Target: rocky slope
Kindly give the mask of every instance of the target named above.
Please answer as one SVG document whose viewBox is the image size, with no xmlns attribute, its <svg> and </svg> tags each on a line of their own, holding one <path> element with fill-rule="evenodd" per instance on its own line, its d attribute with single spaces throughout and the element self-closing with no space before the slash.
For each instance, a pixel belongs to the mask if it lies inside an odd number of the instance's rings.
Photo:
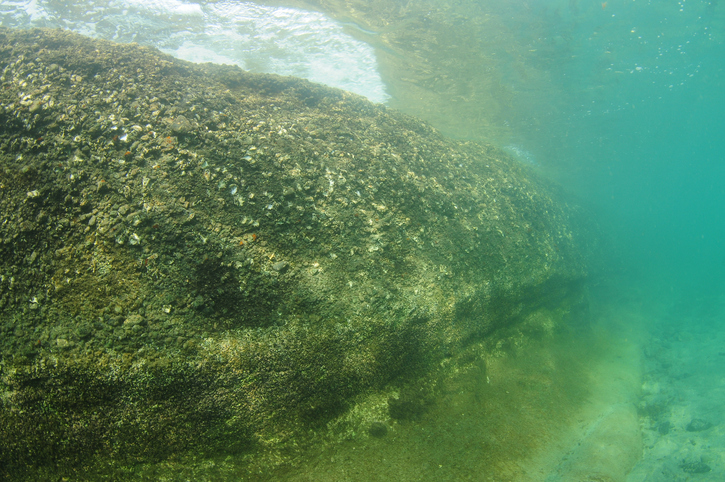
<svg viewBox="0 0 725 482">
<path fill-rule="evenodd" d="M 578 300 L 578 284 L 586 273 L 583 242 L 571 208 L 556 199 L 551 188 L 495 148 L 448 140 L 424 123 L 350 94 L 292 78 L 250 74 L 233 67 L 190 64 L 138 45 L 120 45 L 55 30 L 0 31 L 0 432 L 0 474 L 15 478 L 72 473 L 83 466 L 114 472 L 140 463 L 241 454 L 277 453 L 281 459 L 259 457 L 248 465 L 250 473 L 282 459 L 283 449 L 357 433 L 383 431 L 380 418 L 414 419 L 435 401 L 435 379 L 454 369 L 472 342 L 490 337 L 497 329 L 523 323 L 533 330 L 553 330 L 535 311 L 560 308 Z"/>
</svg>

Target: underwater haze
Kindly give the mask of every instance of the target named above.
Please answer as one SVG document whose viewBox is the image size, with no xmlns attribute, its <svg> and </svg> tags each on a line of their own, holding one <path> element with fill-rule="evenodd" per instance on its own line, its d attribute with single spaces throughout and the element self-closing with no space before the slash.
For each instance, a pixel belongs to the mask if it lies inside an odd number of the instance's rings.
<svg viewBox="0 0 725 482">
<path fill-rule="evenodd" d="M 585 206 L 601 233 L 601 250 L 591 262 L 592 308 L 600 318 L 608 318 L 602 338 L 620 341 L 627 354 L 612 372 L 637 380 L 629 395 L 642 429 L 644 452 L 639 461 L 612 481 L 725 480 L 725 236 L 725 5 L 717 0 L 468 0 L 360 2 L 350 1 L 210 2 L 175 1 L 73 2 L 9 0 L 0 4 L 0 25 L 14 28 L 45 27 L 62 28 L 118 42 L 138 42 L 191 61 L 235 64 L 247 70 L 296 76 L 348 90 L 422 118 L 451 137 L 494 144 L 524 165 L 559 184 L 573 202 Z"/>
<path fill-rule="evenodd" d="M 724 163 L 722 130 L 725 122 L 725 97 L 723 89 L 723 69 L 725 65 L 725 11 L 714 1 L 647 2 L 628 1 L 624 2 L 571 2 L 569 8 L 553 9 L 550 2 L 541 2 L 537 15 L 546 23 L 546 34 L 531 39 L 531 46 L 542 54 L 555 96 L 561 95 L 560 109 L 547 113 L 532 113 L 538 127 L 527 132 L 530 143 L 559 172 L 557 177 L 598 208 L 599 217 L 621 248 L 622 262 L 653 283 L 691 299 L 699 293 L 717 293 L 722 287 L 725 264 L 723 240 Z"/>
</svg>

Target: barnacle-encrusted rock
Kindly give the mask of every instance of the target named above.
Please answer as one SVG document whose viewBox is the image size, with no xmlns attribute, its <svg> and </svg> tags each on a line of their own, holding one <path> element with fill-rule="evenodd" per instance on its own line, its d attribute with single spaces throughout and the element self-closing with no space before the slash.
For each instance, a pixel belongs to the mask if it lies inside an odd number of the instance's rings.
<svg viewBox="0 0 725 482">
<path fill-rule="evenodd" d="M 424 123 L 350 94 L 297 79 L 246 73 L 235 67 L 190 64 L 138 45 L 118 45 L 65 32 L 0 30 L 0 344 L 0 474 L 17 478 L 90 469 L 122 471 L 133 463 L 183 459 L 183 455 L 251 454 L 250 468 L 264 465 L 252 456 L 279 447 L 303 446 L 312 428 L 323 434 L 371 397 L 431 377 L 445 362 L 449 370 L 467 346 L 494 333 L 497 328 L 540 318 L 529 314 L 573 300 L 585 271 L 581 245 L 567 206 L 558 202 L 548 187 L 495 148 L 448 140 Z M 435 390 L 414 401 L 391 399 L 392 413 L 415 420 L 435 399 Z M 348 433 L 366 433 L 382 414 L 349 419 Z"/>
</svg>

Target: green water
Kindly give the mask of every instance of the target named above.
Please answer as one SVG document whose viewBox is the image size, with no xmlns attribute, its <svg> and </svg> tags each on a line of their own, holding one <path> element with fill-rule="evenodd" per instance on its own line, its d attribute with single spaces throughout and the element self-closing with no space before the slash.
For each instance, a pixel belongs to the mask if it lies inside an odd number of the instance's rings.
<svg viewBox="0 0 725 482">
<path fill-rule="evenodd" d="M 560 184 L 576 201 L 588 207 L 601 232 L 603 250 L 592 260 L 592 311 L 604 321 L 602 335 L 621 347 L 633 342 L 633 352 L 616 357 L 624 362 L 606 369 L 621 379 L 631 378 L 631 385 L 610 385 L 610 392 L 620 391 L 637 410 L 644 446 L 642 457 L 629 474 L 612 475 L 616 481 L 722 480 L 725 475 L 723 428 L 716 423 L 725 413 L 725 392 L 721 389 L 725 311 L 725 157 L 725 6 L 714 1 L 535 1 L 386 2 L 384 15 L 358 10 L 358 22 L 381 34 L 365 38 L 378 47 L 381 68 L 392 95 L 389 105 L 424 118 L 451 136 L 494 143 Z M 626 443 L 627 434 L 616 434 L 613 443 Z M 596 472 L 596 456 L 588 461 L 589 469 Z M 592 387 L 587 400 L 597 399 L 597 390 Z"/>
<path fill-rule="evenodd" d="M 347 33 L 374 46 L 390 97 L 388 106 L 423 118 L 451 137 L 496 144 L 538 173 L 559 183 L 573 203 L 582 204 L 600 227 L 601 249 L 591 261 L 590 326 L 548 336 L 507 334 L 508 347 L 473 346 L 471 358 L 445 385 L 441 402 L 425 419 L 398 425 L 384 437 L 362 436 L 335 446 L 306 447 L 298 465 L 259 475 L 260 479 L 317 480 L 575 480 L 576 474 L 600 475 L 601 480 L 658 481 L 679 480 L 722 480 L 725 469 L 725 394 L 724 379 L 725 251 L 723 244 L 725 192 L 725 79 L 725 7 L 715 0 L 629 1 L 540 0 L 510 1 L 301 0 L 282 3 L 326 13 L 344 23 Z M 187 474 L 172 459 L 144 474 L 149 481 L 162 475 L 168 480 L 236 480 L 244 478 L 246 460 L 233 458 L 189 463 Z M 644 447 L 623 463 L 621 453 L 597 458 L 591 447 Z M 367 409 L 385 414 L 386 399 L 369 399 Z M 269 454 L 269 467 L 279 464 L 288 454 Z M 622 464 L 608 473 L 602 467 L 614 460 Z M 554 322 L 565 317 L 562 313 L 548 313 Z"/>
<path fill-rule="evenodd" d="M 606 261 L 612 269 L 626 271 L 625 281 L 647 282 L 651 287 L 689 296 L 694 292 L 721 290 L 725 270 L 723 202 L 725 198 L 722 130 L 725 123 L 725 95 L 723 88 L 725 9 L 715 1 L 654 2 L 650 1 L 571 1 L 487 2 L 451 2 L 410 13 L 413 2 L 408 3 L 409 22 L 389 27 L 389 38 L 403 38 L 413 24 L 416 38 L 407 45 L 416 53 L 395 64 L 414 63 L 406 70 L 419 72 L 425 104 L 398 94 L 390 104 L 427 118 L 450 135 L 516 146 L 527 154 L 545 175 L 551 176 L 592 208 L 611 239 L 614 257 Z M 391 78 L 393 92 L 406 83 Z"/>
</svg>

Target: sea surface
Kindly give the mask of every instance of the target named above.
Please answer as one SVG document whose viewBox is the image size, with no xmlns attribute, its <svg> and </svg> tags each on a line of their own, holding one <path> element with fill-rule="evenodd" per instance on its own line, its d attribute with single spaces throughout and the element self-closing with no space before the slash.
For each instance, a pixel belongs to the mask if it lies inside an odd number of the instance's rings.
<svg viewBox="0 0 725 482">
<path fill-rule="evenodd" d="M 0 18 L 3 26 L 21 28 L 40 27 L 69 29 L 84 35 L 125 43 L 133 42 L 154 47 L 188 61 L 237 65 L 246 70 L 296 76 L 358 93 L 378 102 L 385 102 L 389 97 L 377 68 L 374 49 L 366 43 L 356 39 L 343 31 L 343 24 L 319 12 L 281 6 L 269 6 L 246 2 L 223 1 L 219 2 L 189 2 L 174 0 L 129 1 L 103 0 L 99 1 L 65 2 L 38 0 L 11 0 L 0 3 Z"/>
<path fill-rule="evenodd" d="M 67 28 L 91 36 L 150 45 L 186 60 L 235 64 L 248 70 L 298 76 L 348 90 L 423 118 L 452 137 L 494 143 L 535 171 L 558 182 L 573 201 L 586 206 L 602 233 L 602 250 L 592 267 L 592 307 L 606 337 L 623 351 L 602 364 L 599 393 L 613 387 L 623 393 L 599 412 L 615 418 L 620 403 L 635 406 L 643 437 L 643 455 L 630 471 L 615 480 L 646 481 L 725 480 L 725 196 L 725 5 L 717 0 L 507 0 L 376 1 L 367 2 L 198 2 L 177 0 L 60 2 L 47 0 L 5 0 L 0 6 L 0 22 L 3 26 Z M 611 381 L 607 374 L 629 381 L 623 385 Z"/>
</svg>

